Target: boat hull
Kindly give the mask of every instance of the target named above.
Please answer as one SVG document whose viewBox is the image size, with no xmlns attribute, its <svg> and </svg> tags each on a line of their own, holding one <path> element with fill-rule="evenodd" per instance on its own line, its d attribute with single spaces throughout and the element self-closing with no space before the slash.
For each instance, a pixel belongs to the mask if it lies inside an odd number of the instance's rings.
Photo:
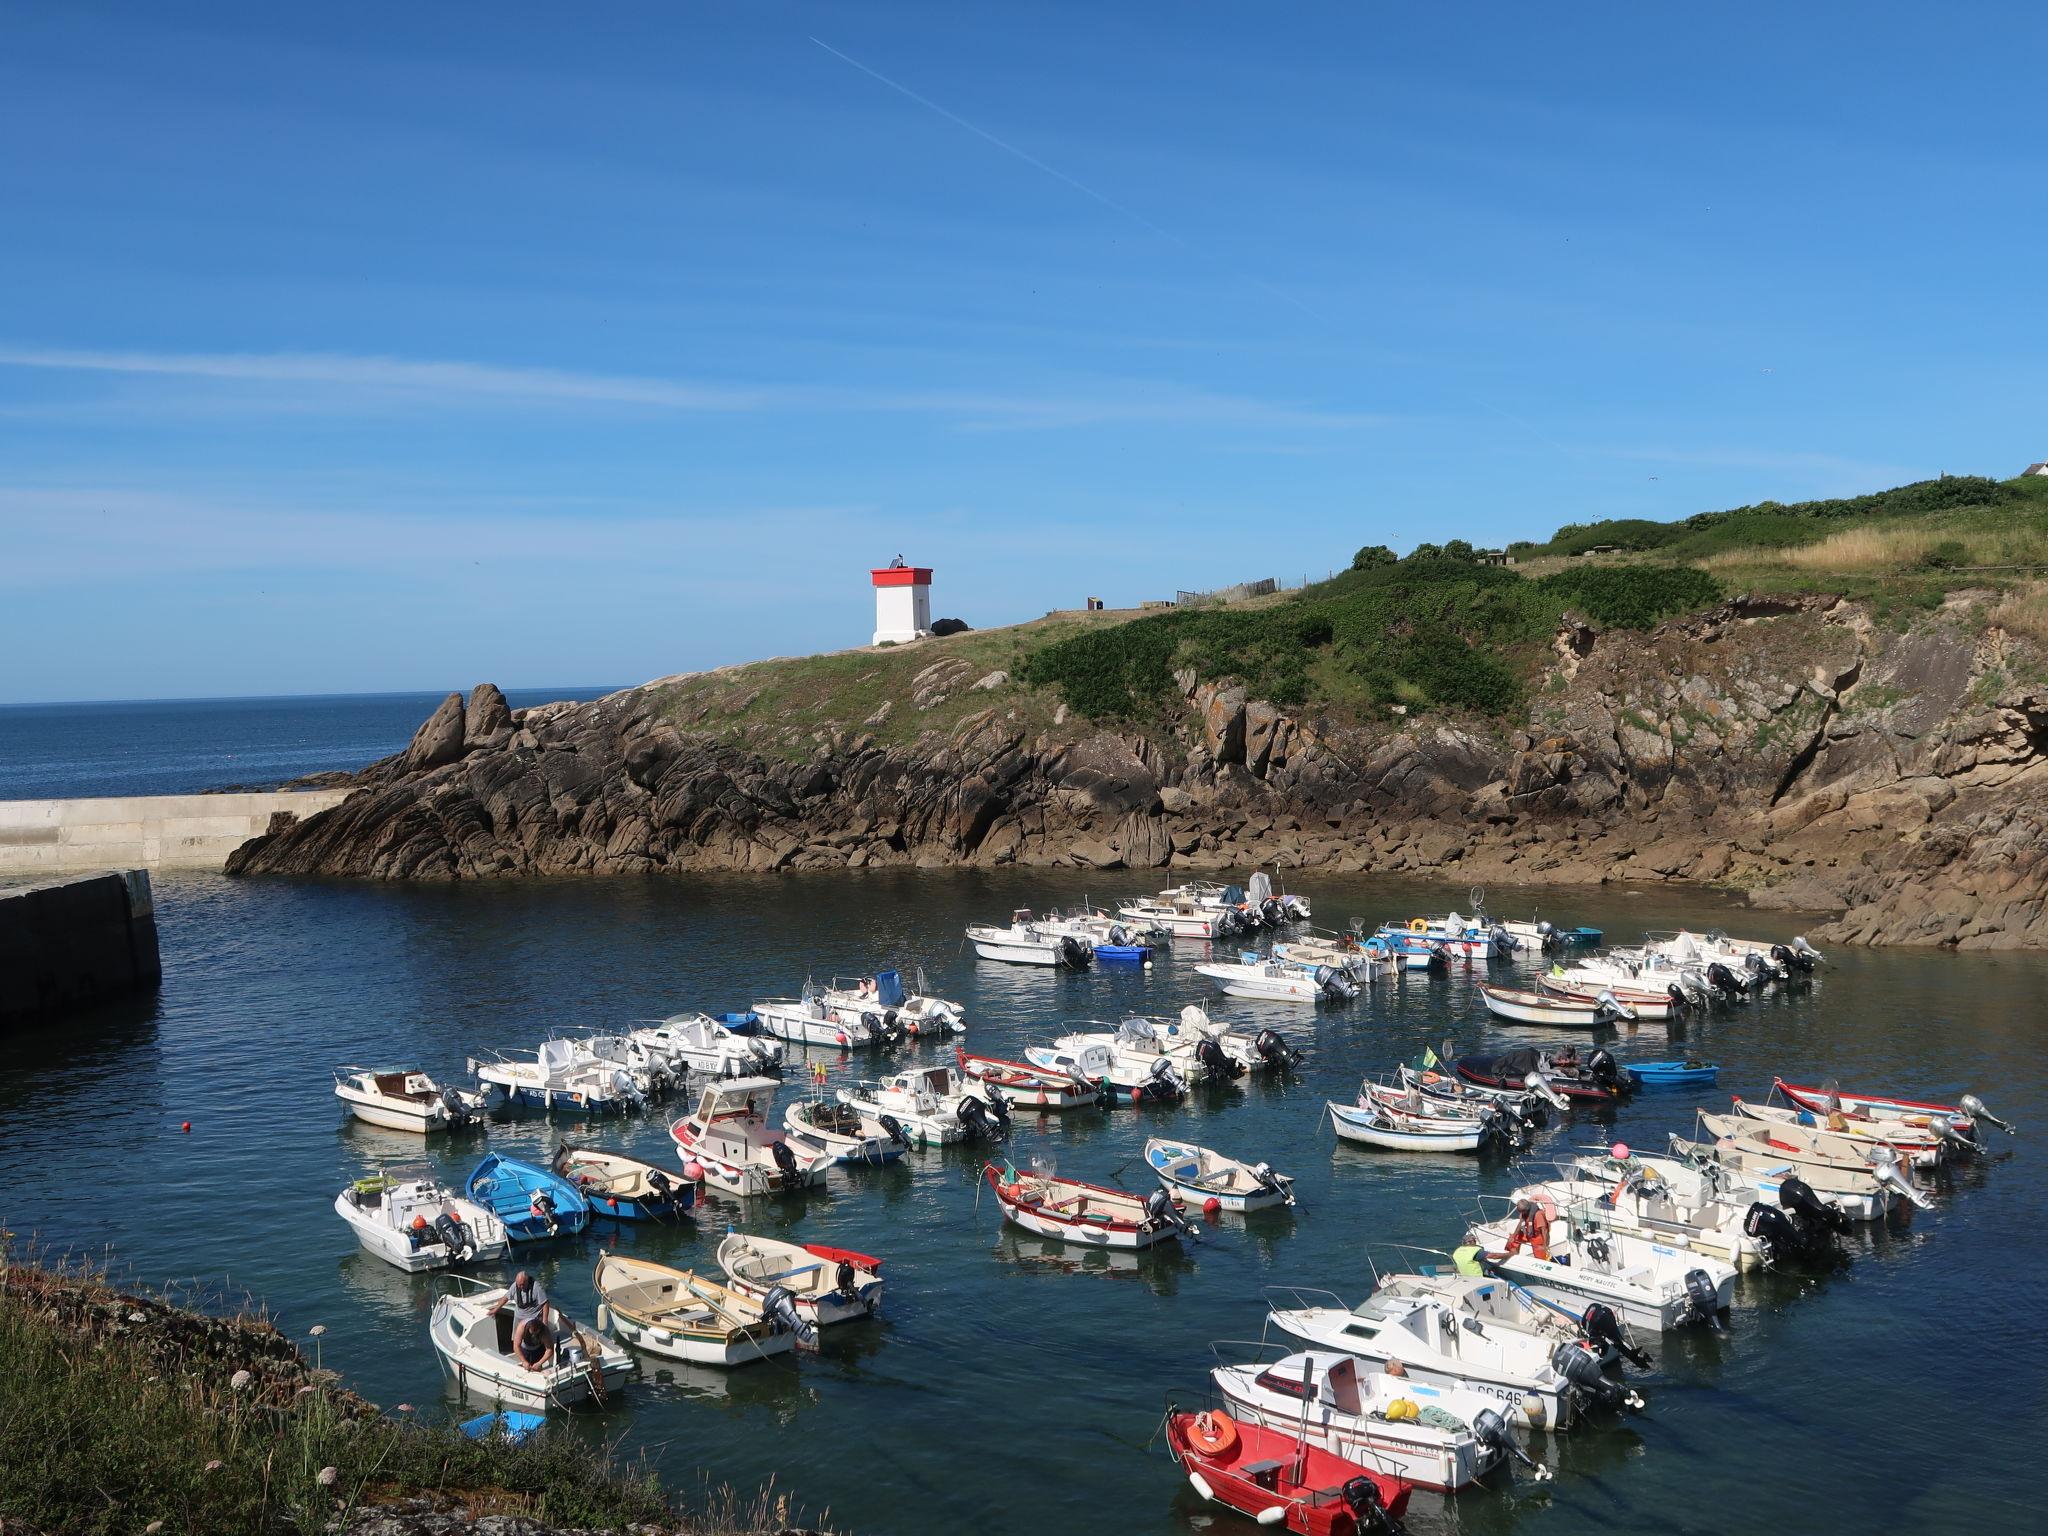
<svg viewBox="0 0 2048 1536">
<path fill-rule="evenodd" d="M 1375 1122 L 1376 1118 L 1352 1107 L 1331 1103 L 1327 1107 L 1336 1133 L 1342 1140 L 1387 1150 L 1427 1152 L 1477 1152 L 1486 1138 L 1486 1131 L 1476 1124 L 1469 1130 L 1425 1131 L 1404 1129 Z"/>
</svg>

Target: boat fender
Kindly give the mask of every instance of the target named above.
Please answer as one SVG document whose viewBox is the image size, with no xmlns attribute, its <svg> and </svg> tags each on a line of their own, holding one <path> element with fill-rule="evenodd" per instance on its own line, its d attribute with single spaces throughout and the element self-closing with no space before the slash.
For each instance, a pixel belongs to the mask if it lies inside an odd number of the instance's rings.
<svg viewBox="0 0 2048 1536">
<path fill-rule="evenodd" d="M 602 1332 L 610 1332 L 611 1324 L 611 1316 L 608 1304 L 600 1302 L 596 1310 L 596 1326 Z"/>
<path fill-rule="evenodd" d="M 1220 1456 L 1228 1454 L 1238 1443 L 1239 1435 L 1235 1422 L 1227 1413 L 1216 1411 L 1205 1411 L 1196 1415 L 1188 1427 L 1187 1434 L 1191 1444 L 1208 1456 Z"/>
<path fill-rule="evenodd" d="M 1261 1526 L 1272 1526 L 1281 1524 L 1286 1518 L 1290 1506 L 1284 1505 L 1272 1505 L 1254 1515 L 1255 1523 Z"/>
<path fill-rule="evenodd" d="M 1189 1480 L 1191 1485 L 1203 1500 L 1214 1501 L 1214 1494 L 1211 1487 L 1199 1472 L 1190 1471 Z"/>
</svg>

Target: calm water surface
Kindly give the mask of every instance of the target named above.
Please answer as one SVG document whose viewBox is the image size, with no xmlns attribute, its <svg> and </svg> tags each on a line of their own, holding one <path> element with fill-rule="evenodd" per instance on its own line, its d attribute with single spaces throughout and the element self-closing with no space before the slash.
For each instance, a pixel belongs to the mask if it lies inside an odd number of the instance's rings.
<svg viewBox="0 0 2048 1536">
<path fill-rule="evenodd" d="M 325 1323 L 324 1358 L 375 1401 L 449 1411 L 425 1324 L 439 1281 L 405 1276 L 360 1252 L 330 1207 L 335 1190 L 389 1158 L 460 1179 L 486 1146 L 539 1160 L 552 1145 L 544 1122 L 502 1123 L 470 1141 L 430 1143 L 343 1123 L 330 1090 L 333 1064 L 414 1063 L 454 1075 L 468 1053 L 695 1007 L 719 1012 L 833 973 L 921 961 L 937 990 L 966 1004 L 974 1047 L 1009 1056 L 1065 1021 L 1207 1000 L 1219 1018 L 1278 1027 L 1309 1053 L 1297 1080 L 1206 1096 L 1186 1110 L 1019 1119 L 1016 1154 L 1049 1153 L 1072 1175 L 1139 1186 L 1142 1140 L 1161 1130 L 1270 1162 L 1298 1178 L 1299 1210 L 1225 1221 L 1199 1248 L 1087 1257 L 1004 1228 L 967 1152 L 925 1153 L 889 1170 L 835 1170 L 829 1192 L 746 1208 L 714 1198 L 682 1229 L 596 1231 L 538 1262 L 554 1294 L 588 1320 L 592 1258 L 611 1242 L 662 1262 L 707 1265 L 727 1224 L 878 1253 L 888 1261 L 884 1320 L 828 1330 L 820 1353 L 724 1373 L 651 1363 L 615 1410 L 576 1418 L 571 1431 L 648 1451 L 673 1484 L 777 1482 L 851 1531 L 1253 1532 L 1252 1524 L 1200 1504 L 1151 1437 L 1168 1391 L 1199 1392 L 1214 1341 L 1258 1337 L 1261 1286 L 1288 1281 L 1362 1294 L 1368 1244 L 1450 1245 L 1477 1196 L 1512 1187 L 1505 1169 L 1335 1147 L 1319 1106 L 1448 1034 L 1487 1049 L 1524 1037 L 1486 1025 L 1468 974 L 1395 985 L 1340 1011 L 1208 1000 L 1189 945 L 1157 968 L 1071 977 L 975 961 L 957 942 L 964 921 L 1082 894 L 1076 881 L 1042 873 L 888 872 L 795 878 L 550 882 L 428 890 L 167 877 L 158 882 L 166 978 L 158 999 L 57 1033 L 7 1041 L 0 1083 L 0 1224 L 52 1247 L 111 1254 L 138 1279 L 253 1292 L 293 1336 Z M 1745 1280 L 1730 1335 L 1664 1342 L 1644 1417 L 1553 1441 L 1554 1484 L 1416 1500 L 1418 1532 L 1947 1532 L 2037 1529 L 2034 1465 L 2048 1446 L 2041 1298 L 2048 1093 L 2040 1063 L 2043 958 L 1841 952 L 1815 989 L 1693 1025 L 1687 1043 L 1723 1063 L 1722 1088 L 1761 1096 L 1774 1071 L 1945 1099 L 1972 1088 L 2029 1134 L 1940 1184 L 1933 1209 L 1892 1230 L 1857 1236 L 1851 1266 L 1825 1278 Z M 1781 937 L 1789 920 L 1729 912 L 1710 897 L 1615 891 L 1554 893 L 1544 911 L 1621 937 L 1686 921 Z M 1325 920 L 1439 909 L 1464 899 L 1459 888 L 1333 880 L 1307 886 Z M 1648 1147 L 1690 1124 L 1690 1099 L 1644 1094 L 1612 1119 L 1549 1131 L 1538 1152 L 1620 1137 Z M 621 1149 L 671 1159 L 662 1115 L 603 1131 Z M 1663 1056 L 1671 1044 L 1660 1025 L 1619 1043 L 1619 1055 Z M 1161 882 L 1129 875 L 1092 880 L 1100 897 Z M 819 1054 L 836 1083 L 872 1069 Z"/>
</svg>

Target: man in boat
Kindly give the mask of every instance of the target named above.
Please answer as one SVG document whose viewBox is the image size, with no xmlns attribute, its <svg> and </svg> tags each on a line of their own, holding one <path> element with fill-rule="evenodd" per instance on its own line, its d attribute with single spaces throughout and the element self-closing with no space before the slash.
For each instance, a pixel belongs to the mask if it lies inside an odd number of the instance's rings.
<svg viewBox="0 0 2048 1536">
<path fill-rule="evenodd" d="M 1534 1200 L 1524 1199 L 1517 1202 L 1517 1217 L 1516 1224 L 1508 1239 L 1505 1254 L 1511 1257 L 1526 1246 L 1530 1249 L 1533 1259 L 1549 1261 L 1549 1219 Z"/>
<path fill-rule="evenodd" d="M 550 1304 L 545 1288 L 526 1271 L 520 1270 L 508 1289 L 507 1298 L 513 1313 L 512 1337 L 515 1354 L 531 1371 L 544 1368 L 552 1355 L 552 1331 L 547 1320 Z"/>
</svg>

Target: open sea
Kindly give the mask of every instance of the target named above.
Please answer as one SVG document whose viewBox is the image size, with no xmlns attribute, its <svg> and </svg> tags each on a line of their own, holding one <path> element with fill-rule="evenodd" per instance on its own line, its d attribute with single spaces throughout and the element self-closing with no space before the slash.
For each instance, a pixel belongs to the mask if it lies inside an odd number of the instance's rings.
<svg viewBox="0 0 2048 1536">
<path fill-rule="evenodd" d="M 529 1118 L 426 1142 L 345 1122 L 330 1088 L 338 1064 L 415 1065 L 455 1078 L 469 1055 L 695 1008 L 721 1013 L 831 975 L 922 964 L 935 991 L 965 1005 L 970 1048 L 1011 1057 L 1070 1022 L 1205 1002 L 1219 1020 L 1278 1028 L 1307 1055 L 1293 1079 L 1199 1092 L 1188 1107 L 1019 1117 L 1010 1156 L 1053 1158 L 1062 1173 L 1141 1189 L 1145 1137 L 1173 1133 L 1295 1176 L 1299 1209 L 1220 1219 L 1203 1243 L 1129 1256 L 1083 1253 L 1004 1227 L 968 1149 L 921 1152 L 885 1169 L 834 1169 L 827 1191 L 744 1203 L 708 1196 L 693 1222 L 649 1229 L 606 1225 L 531 1255 L 554 1297 L 588 1322 L 594 1257 L 613 1246 L 677 1265 L 707 1265 L 728 1226 L 883 1255 L 888 1288 L 881 1318 L 825 1331 L 819 1351 L 722 1372 L 650 1360 L 609 1412 L 560 1416 L 560 1431 L 647 1455 L 685 1496 L 701 1482 L 775 1486 L 842 1531 L 1251 1536 L 1255 1525 L 1199 1500 L 1153 1438 L 1167 1398 L 1198 1402 L 1209 1365 L 1261 1334 L 1265 1285 L 1324 1286 L 1355 1302 L 1395 1244 L 1448 1249 L 1481 1196 L 1507 1193 L 1518 1172 L 1474 1159 L 1370 1152 L 1335 1143 L 1321 1106 L 1449 1036 L 1474 1051 L 1540 1038 L 1487 1022 L 1470 969 L 1391 982 L 1342 1009 L 1221 1001 L 1192 969 L 1205 946 L 1181 943 L 1157 965 L 1068 975 L 975 960 L 961 926 L 1022 906 L 1113 898 L 1166 883 L 1153 873 L 883 870 L 838 874 L 521 881 L 416 887 L 161 875 L 156 884 L 165 976 L 158 995 L 0 1045 L 0 1224 L 23 1246 L 102 1259 L 120 1275 L 210 1301 L 252 1296 L 296 1339 L 322 1323 L 324 1361 L 377 1403 L 454 1414 L 426 1329 L 442 1279 L 406 1276 L 360 1251 L 331 1205 L 345 1183 L 380 1168 L 427 1167 L 458 1183 L 487 1148 L 541 1160 L 570 1125 Z M 1933 1209 L 1850 1237 L 1848 1264 L 1829 1273 L 1745 1276 L 1729 1332 L 1652 1339 L 1645 1414 L 1532 1442 L 1557 1480 L 1416 1497 L 1408 1522 L 1416 1533 L 1973 1533 L 2042 1529 L 2032 1458 L 2048 1447 L 2048 1331 L 2041 1324 L 2048 1078 L 2041 1065 L 2048 956 L 1832 951 L 1816 985 L 1682 1026 L 1643 1025 L 1610 1042 L 1624 1060 L 1698 1051 L 1723 1067 L 1716 1094 L 1642 1094 L 1609 1116 L 1580 1115 L 1541 1134 L 1536 1160 L 1619 1139 L 1652 1149 L 1732 1092 L 1762 1097 L 1776 1074 L 1942 1100 L 1975 1090 L 2023 1133 L 1932 1179 Z M 402 745 L 434 700 L 325 702 L 348 726 L 287 726 L 288 701 L 190 707 L 276 729 L 225 737 L 169 705 L 164 761 L 149 766 L 130 718 L 67 774 L 61 757 L 31 775 L 11 756 L 22 714 L 0 711 L 2 793 L 201 787 L 350 765 Z M 1683 924 L 1789 938 L 1797 924 L 1705 892 L 1612 888 L 1493 891 L 1492 910 L 1602 927 L 1616 941 Z M 1334 876 L 1301 884 L 1326 925 L 1463 906 L 1463 885 Z M 598 1128 L 599 1143 L 671 1162 L 670 1111 Z M 818 1065 L 831 1088 L 879 1070 L 874 1060 L 793 1049 L 788 1094 Z"/>
</svg>

